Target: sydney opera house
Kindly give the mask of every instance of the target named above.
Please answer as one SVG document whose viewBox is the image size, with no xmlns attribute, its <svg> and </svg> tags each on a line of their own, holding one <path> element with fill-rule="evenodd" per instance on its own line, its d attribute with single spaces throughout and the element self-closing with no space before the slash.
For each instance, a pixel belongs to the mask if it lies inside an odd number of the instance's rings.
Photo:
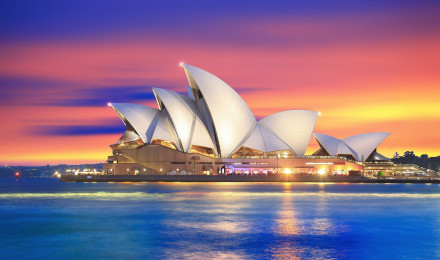
<svg viewBox="0 0 440 260">
<path fill-rule="evenodd" d="M 389 163 L 388 159 L 376 151 L 377 146 L 390 134 L 381 132 L 367 133 L 340 139 L 327 135 L 313 132 L 319 112 L 306 110 L 289 110 L 273 114 L 258 121 L 242 98 L 226 83 L 211 73 L 190 65 L 182 64 L 189 83 L 187 96 L 165 89 L 153 88 L 159 109 L 137 104 L 123 103 L 109 103 L 126 126 L 126 130 L 115 144 L 110 145 L 114 154 L 109 156 L 104 168 L 105 174 L 267 174 L 289 173 L 308 174 L 361 174 L 366 163 Z M 305 155 L 307 147 L 312 136 L 318 141 L 320 149 L 311 155 Z"/>
</svg>

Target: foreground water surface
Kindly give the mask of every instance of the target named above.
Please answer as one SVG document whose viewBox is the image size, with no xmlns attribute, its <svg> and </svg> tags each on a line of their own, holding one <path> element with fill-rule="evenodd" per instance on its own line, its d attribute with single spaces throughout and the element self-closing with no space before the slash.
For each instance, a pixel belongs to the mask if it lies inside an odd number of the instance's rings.
<svg viewBox="0 0 440 260">
<path fill-rule="evenodd" d="M 23 179 L 16 183 L 14 179 L 0 179 L 0 259 L 227 259 L 440 259 L 440 184 L 329 184 L 307 183 L 62 183 L 55 179 Z"/>
</svg>

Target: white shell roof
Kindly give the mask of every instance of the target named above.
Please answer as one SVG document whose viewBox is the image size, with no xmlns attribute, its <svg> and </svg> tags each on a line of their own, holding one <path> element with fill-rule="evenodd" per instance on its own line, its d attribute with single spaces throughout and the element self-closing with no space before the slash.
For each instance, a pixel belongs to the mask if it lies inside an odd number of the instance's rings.
<svg viewBox="0 0 440 260">
<path fill-rule="evenodd" d="M 261 151 L 266 152 L 266 148 L 264 142 L 260 129 L 259 125 L 257 125 L 252 133 L 247 139 L 241 146 L 243 146 L 247 147 Z"/>
<path fill-rule="evenodd" d="M 318 112 L 306 110 L 288 110 L 290 111 L 285 111 L 274 114 L 260 120 L 259 123 L 274 133 L 292 149 L 295 155 L 299 156 L 303 156 L 306 150 L 313 130 L 318 116 Z"/>
<path fill-rule="evenodd" d="M 198 110 L 200 113 L 200 117 L 203 122 L 204 122 L 209 133 L 213 144 L 216 144 L 217 142 L 215 136 L 214 127 L 213 122 L 206 103 L 204 98 L 201 98 L 196 101 L 197 106 Z M 215 145 L 215 149 L 217 155 L 218 152 L 217 151 L 217 145 Z"/>
<path fill-rule="evenodd" d="M 192 145 L 199 145 L 214 148 L 211 138 L 199 116 L 196 105 L 194 100 L 175 92 L 158 88 L 152 88 L 161 109 L 163 109 L 163 105 L 167 109 L 181 144 L 183 147 L 183 151 L 188 152 Z"/>
<path fill-rule="evenodd" d="M 318 141 L 330 155 L 335 156 L 338 154 L 338 148 L 341 142 L 341 140 L 337 138 L 328 135 L 317 133 L 313 133 L 314 136 Z"/>
<path fill-rule="evenodd" d="M 344 155 L 352 155 L 356 158 L 358 157 L 357 156 L 356 152 L 341 140 L 337 138 L 328 135 L 317 133 L 312 133 L 315 137 L 324 148 L 331 156 Z"/>
<path fill-rule="evenodd" d="M 219 144 L 220 152 L 223 157 L 229 157 L 234 150 L 241 144 L 243 140 L 255 127 L 257 123 L 253 114 L 242 98 L 228 85 L 220 79 L 212 74 L 199 68 L 184 64 L 183 66 L 187 75 L 190 86 L 194 91 L 200 90 L 205 100 L 213 121 L 214 128 L 216 132 Z M 198 100 L 199 98 L 196 94 L 194 99 Z"/>
<path fill-rule="evenodd" d="M 215 154 L 217 154 L 217 150 L 215 145 L 214 145 L 210 135 L 209 134 L 205 126 L 200 118 L 196 117 L 194 123 L 194 129 L 191 141 L 191 146 L 194 145 L 207 147 L 212 148 Z"/>
<path fill-rule="evenodd" d="M 174 127 L 183 149 L 183 151 L 188 152 L 191 139 L 193 131 L 193 123 L 195 119 L 195 114 L 192 109 L 187 103 L 184 99 L 189 97 L 185 97 L 175 92 L 167 90 L 156 88 L 152 88 L 161 109 L 165 106 L 169 114 Z"/>
<path fill-rule="evenodd" d="M 266 152 L 280 151 L 283 150 L 288 150 L 292 149 L 270 130 L 261 125 L 259 121 L 258 126 L 259 128 L 263 138 L 266 149 Z"/>
<path fill-rule="evenodd" d="M 383 160 L 389 160 L 388 158 L 383 155 L 376 152 L 375 154 L 373 151 L 373 159 L 378 161 Z"/>
<path fill-rule="evenodd" d="M 343 139 L 342 141 L 345 143 L 357 153 L 356 159 L 360 161 L 362 160 L 365 161 L 369 156 L 376 148 L 390 133 L 382 132 L 374 132 L 372 133 L 368 133 L 351 136 Z"/>
<path fill-rule="evenodd" d="M 158 113 L 154 123 L 152 124 L 155 124 L 154 132 L 152 136 L 152 139 L 159 139 L 173 142 L 178 146 L 176 147 L 180 152 L 180 148 L 178 145 L 178 140 L 176 136 L 173 128 L 170 121 L 169 120 L 167 115 L 168 113 L 166 109 L 163 109 Z"/>
<path fill-rule="evenodd" d="M 153 88 L 160 110 L 142 105 L 125 103 L 118 103 L 110 104 L 125 124 L 130 126 L 134 129 L 135 133 L 124 133 L 122 140 L 134 140 L 138 134 L 144 143 L 150 143 L 152 139 L 161 139 L 175 143 L 178 150 L 188 152 L 192 145 L 196 145 L 213 148 L 216 154 L 220 152 L 222 157 L 228 157 L 240 147 L 244 146 L 266 152 L 291 149 L 296 156 L 303 156 L 306 150 L 318 116 L 318 112 L 306 110 L 292 110 L 280 112 L 269 116 L 257 122 L 251 111 L 245 102 L 233 89 L 220 79 L 212 74 L 196 67 L 183 64 L 189 83 L 188 91 L 190 98 L 175 92 L 157 88 Z M 317 133 L 313 133 L 315 137 L 330 155 L 351 154 L 358 160 L 366 160 L 376 148 L 390 133 L 377 132 L 352 136 L 341 140 L 331 136 Z"/>
<path fill-rule="evenodd" d="M 144 143 L 149 143 L 154 130 L 154 125 L 151 125 L 155 117 L 159 112 L 159 110 L 150 107 L 137 104 L 125 103 L 112 103 L 108 105 L 110 105 L 117 113 L 125 124 L 128 122 L 134 129 Z"/>
<path fill-rule="evenodd" d="M 124 143 L 138 140 L 140 138 L 136 133 L 132 131 L 126 130 L 122 136 L 120 138 L 117 143 Z"/>
<path fill-rule="evenodd" d="M 341 140 L 339 145 L 337 154 L 340 155 L 353 155 L 354 158 L 357 158 L 358 156 L 356 152 Z"/>
</svg>

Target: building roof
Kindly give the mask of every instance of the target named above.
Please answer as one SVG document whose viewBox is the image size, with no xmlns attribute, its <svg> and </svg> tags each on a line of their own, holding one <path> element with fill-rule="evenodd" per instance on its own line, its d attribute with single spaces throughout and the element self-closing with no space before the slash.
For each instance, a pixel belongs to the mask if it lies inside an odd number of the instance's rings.
<svg viewBox="0 0 440 260">
<path fill-rule="evenodd" d="M 369 157 L 375 150 L 380 143 L 389 135 L 389 133 L 379 132 L 375 132 L 371 133 L 368 133 L 351 136 L 343 139 L 342 140 L 331 136 L 317 133 L 313 133 L 313 134 L 320 145 L 325 149 L 328 154 L 333 156 L 340 155 L 352 155 L 356 160 L 361 161 L 366 161 Z"/>
<path fill-rule="evenodd" d="M 169 114 L 177 135 L 180 141 L 182 151 L 189 152 L 192 145 L 196 145 L 208 147 L 214 149 L 215 147 L 210 137 L 209 133 L 200 116 L 195 101 L 186 96 L 180 94 L 172 91 L 158 88 L 153 88 L 153 91 L 156 97 L 160 110 L 166 107 Z"/>
<path fill-rule="evenodd" d="M 159 88 L 153 88 L 159 109 L 136 104 L 120 103 L 110 104 L 121 118 L 130 133 L 130 140 L 134 139 L 137 134 L 146 145 L 157 139 L 174 143 L 178 151 L 190 152 L 192 146 L 211 148 L 215 156 L 230 157 L 243 146 L 266 153 L 278 151 L 290 150 L 295 156 L 303 156 L 305 153 L 318 116 L 318 112 L 307 110 L 292 110 L 284 111 L 267 116 L 258 122 L 245 102 L 229 85 L 211 73 L 190 65 L 184 64 L 183 67 L 190 85 L 187 89 L 190 95 L 186 96 L 172 91 Z M 353 136 L 341 140 L 331 136 L 317 133 L 313 133 L 316 139 L 329 155 L 351 155 L 358 160 L 366 160 L 389 133 L 371 133 Z"/>
<path fill-rule="evenodd" d="M 306 150 L 318 116 L 318 112 L 306 110 L 288 110 L 290 111 L 285 111 L 274 114 L 260 120 L 259 123 L 270 130 L 288 145 L 295 155 L 299 156 L 303 156 Z"/>
<path fill-rule="evenodd" d="M 257 123 L 255 117 L 243 99 L 226 83 L 214 75 L 201 69 L 190 65 L 184 64 L 183 66 L 187 75 L 189 83 L 193 91 L 195 100 L 197 100 L 203 97 L 205 99 L 209 113 L 212 119 L 221 155 L 225 157 L 229 157 L 247 137 L 251 134 Z"/>
<path fill-rule="evenodd" d="M 151 141 L 152 136 L 154 129 L 154 125 L 152 124 L 156 116 L 160 111 L 157 109 L 142 105 L 137 104 L 125 103 L 110 103 L 109 105 L 114 109 L 126 126 L 128 123 L 132 126 L 143 142 L 148 143 Z"/>
<path fill-rule="evenodd" d="M 374 132 L 370 133 L 367 133 L 351 136 L 341 140 L 345 143 L 357 153 L 356 159 L 360 161 L 365 161 L 382 141 L 391 133 L 381 132 Z"/>
</svg>

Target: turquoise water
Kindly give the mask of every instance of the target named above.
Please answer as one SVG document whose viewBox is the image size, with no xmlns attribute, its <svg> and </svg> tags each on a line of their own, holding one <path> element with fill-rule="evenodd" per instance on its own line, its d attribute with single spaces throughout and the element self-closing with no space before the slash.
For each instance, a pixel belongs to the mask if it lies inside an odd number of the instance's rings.
<svg viewBox="0 0 440 260">
<path fill-rule="evenodd" d="M 238 183 L 62 183 L 55 179 L 23 179 L 16 183 L 14 179 L 0 179 L 0 259 L 440 259 L 440 184 L 324 184 Z"/>
</svg>

